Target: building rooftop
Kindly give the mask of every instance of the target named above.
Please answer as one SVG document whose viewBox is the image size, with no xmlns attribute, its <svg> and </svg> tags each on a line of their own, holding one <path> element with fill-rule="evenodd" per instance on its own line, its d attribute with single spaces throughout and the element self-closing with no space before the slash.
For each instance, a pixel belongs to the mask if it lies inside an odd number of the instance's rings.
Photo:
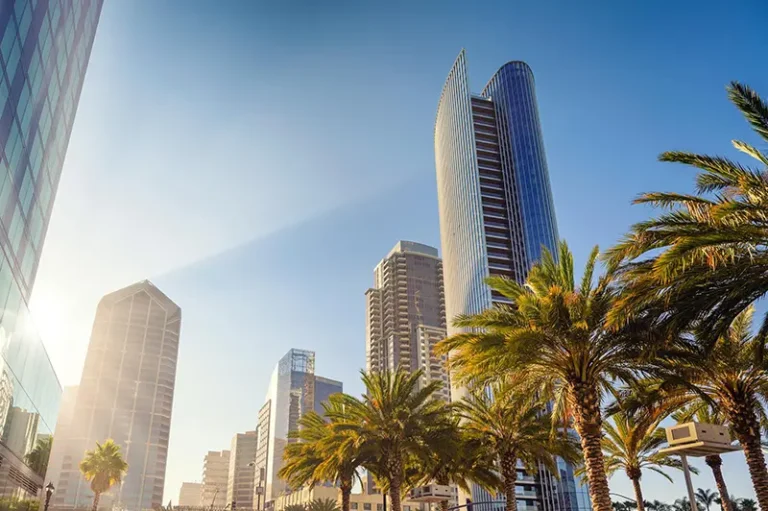
<svg viewBox="0 0 768 511">
<path fill-rule="evenodd" d="M 438 251 L 436 248 L 416 242 L 410 241 L 400 240 L 386 256 L 388 258 L 397 253 L 413 253 L 435 257 L 438 257 Z"/>
</svg>

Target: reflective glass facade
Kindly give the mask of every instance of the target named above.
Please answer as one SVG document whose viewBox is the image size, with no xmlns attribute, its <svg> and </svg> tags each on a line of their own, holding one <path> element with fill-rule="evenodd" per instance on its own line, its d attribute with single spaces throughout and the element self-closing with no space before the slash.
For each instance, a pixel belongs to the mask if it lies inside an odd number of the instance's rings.
<svg viewBox="0 0 768 511">
<path fill-rule="evenodd" d="M 101 505 L 135 511 L 158 508 L 163 501 L 163 495 L 181 322 L 181 309 L 149 281 L 142 281 L 105 296 L 99 303 L 71 421 L 64 431 L 57 427 L 52 459 L 61 460 L 60 464 L 49 466 L 48 477 L 56 488 L 52 503 L 57 509 L 88 508 L 94 498 L 89 484 L 82 476 L 78 467 L 85 451 L 94 448 L 96 443 L 111 438 L 119 445 L 129 468 L 121 484 L 102 496 Z"/>
<path fill-rule="evenodd" d="M 508 62 L 497 71 L 480 94 L 473 94 L 470 89 L 465 54 L 463 50 L 456 60 L 446 80 L 438 106 L 435 130 L 435 151 L 448 335 L 459 332 L 449 321 L 460 314 L 478 313 L 494 304 L 508 302 L 506 298 L 490 290 L 484 281 L 488 276 L 497 275 L 523 281 L 533 263 L 540 258 L 543 246 L 554 251 L 558 238 L 554 208 L 536 99 L 533 73 L 525 62 Z M 561 462 L 562 481 L 557 481 L 543 470 L 532 480 L 518 481 L 518 508 L 523 509 L 557 511 L 582 511 L 590 508 L 586 490 L 575 481 L 572 467 Z M 474 502 L 493 500 L 492 496 L 478 487 L 473 489 L 471 497 Z M 465 388 L 452 388 L 452 397 L 457 400 L 467 392 Z M 494 507 L 475 505 L 478 511 Z"/>
<path fill-rule="evenodd" d="M 291 349 L 278 363 L 271 377 L 265 404 L 259 412 L 257 431 L 258 441 L 256 455 L 255 488 L 262 486 L 259 476 L 263 473 L 264 500 L 257 503 L 258 509 L 271 508 L 276 498 L 286 491 L 286 483 L 276 475 L 282 466 L 283 452 L 287 443 L 292 440 L 288 438 L 288 431 L 298 430 L 298 420 L 305 413 L 312 410 L 322 413 L 322 404 L 331 394 L 344 391 L 341 382 L 314 376 L 315 354 L 311 351 Z"/>
<path fill-rule="evenodd" d="M 103 0 L 2 0 L 0 4 L 0 306 L 0 355 L 0 499 L 34 499 L 43 480 L 22 462 L 37 441 L 52 433 L 58 411 L 61 389 L 42 343 L 31 322 L 27 305 L 33 284 L 93 41 Z"/>
</svg>

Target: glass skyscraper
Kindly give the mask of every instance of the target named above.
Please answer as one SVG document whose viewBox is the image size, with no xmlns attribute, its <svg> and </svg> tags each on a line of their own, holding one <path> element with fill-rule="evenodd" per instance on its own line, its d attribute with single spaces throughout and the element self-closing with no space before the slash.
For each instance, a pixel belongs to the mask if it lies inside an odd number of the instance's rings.
<svg viewBox="0 0 768 511">
<path fill-rule="evenodd" d="M 535 92 L 533 72 L 525 62 L 515 61 L 507 63 L 496 72 L 479 95 L 471 93 L 465 54 L 462 50 L 448 74 L 438 106 L 435 130 L 435 151 L 442 250 L 444 271 L 446 314 L 449 321 L 448 334 L 459 333 L 449 320 L 460 314 L 478 313 L 494 304 L 507 302 L 506 298 L 490 289 L 484 281 L 488 276 L 497 275 L 523 281 L 533 263 L 540 258 L 543 246 L 554 252 L 558 238 L 557 227 Z M 518 480 L 518 507 L 522 510 L 565 511 L 582 511 L 590 508 L 587 491 L 574 480 L 572 467 L 561 462 L 559 481 L 543 470 L 533 479 Z M 492 500 L 491 496 L 479 488 L 473 488 L 472 501 Z M 465 394 L 465 388 L 452 388 L 452 396 L 455 400 Z"/>
<path fill-rule="evenodd" d="M 103 0 L 1 0 L 0 5 L 0 305 L 0 479 L 0 498 L 31 499 L 36 497 L 44 479 L 23 461 L 37 441 L 50 436 L 55 423 L 61 396 L 61 388 L 43 345 L 30 320 L 28 305 L 70 135 Z"/>
<path fill-rule="evenodd" d="M 264 500 L 257 499 L 257 509 L 269 509 L 273 507 L 275 499 L 288 490 L 286 483 L 277 474 L 282 466 L 283 452 L 287 443 L 295 440 L 288 438 L 288 432 L 298 430 L 298 421 L 303 414 L 311 410 L 323 414 L 322 404 L 331 394 L 343 392 L 342 382 L 316 376 L 314 372 L 315 360 L 315 352 L 305 350 L 291 349 L 278 363 L 273 372 L 264 405 L 259 413 L 257 429 L 258 443 L 256 454 L 254 477 L 254 488 L 264 488 Z"/>
</svg>

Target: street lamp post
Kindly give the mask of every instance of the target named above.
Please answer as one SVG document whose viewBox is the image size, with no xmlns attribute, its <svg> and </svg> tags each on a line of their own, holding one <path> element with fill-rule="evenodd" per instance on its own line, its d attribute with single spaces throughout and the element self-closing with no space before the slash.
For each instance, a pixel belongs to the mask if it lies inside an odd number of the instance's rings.
<svg viewBox="0 0 768 511">
<path fill-rule="evenodd" d="M 44 511 L 48 511 L 50 500 L 55 490 L 55 488 L 51 481 L 45 487 L 45 496 Z"/>
</svg>

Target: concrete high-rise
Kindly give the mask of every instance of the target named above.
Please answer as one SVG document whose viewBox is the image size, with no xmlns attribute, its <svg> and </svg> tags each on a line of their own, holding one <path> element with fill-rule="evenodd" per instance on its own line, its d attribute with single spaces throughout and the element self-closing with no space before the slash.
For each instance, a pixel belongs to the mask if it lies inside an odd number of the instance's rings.
<svg viewBox="0 0 768 511">
<path fill-rule="evenodd" d="M 255 475 L 255 466 L 258 438 L 256 430 L 235 434 L 231 442 L 230 457 L 226 501 L 234 509 L 253 509 Z"/>
<path fill-rule="evenodd" d="M 129 469 L 121 485 L 115 487 L 102 500 L 104 508 L 114 505 L 130 510 L 154 509 L 162 503 L 175 380 L 181 318 L 181 309 L 149 281 L 143 281 L 106 295 L 99 303 L 76 401 L 69 435 L 54 442 L 54 450 L 62 449 L 62 465 L 49 467 L 50 478 L 56 488 L 53 502 L 58 509 L 88 506 L 93 498 L 90 487 L 78 470 L 78 464 L 87 449 L 93 449 L 96 443 L 111 438 L 120 446 Z"/>
<path fill-rule="evenodd" d="M 37 442 L 53 434 L 62 391 L 43 344 L 32 323 L 28 306 L 46 234 L 102 6 L 102 0 L 0 0 L 0 225 L 0 392 L 0 498 L 11 500 L 35 500 L 44 482 L 43 475 L 35 473 L 23 460 Z"/>
<path fill-rule="evenodd" d="M 374 269 L 374 286 L 366 291 L 366 368 L 368 372 L 394 370 L 399 367 L 410 371 L 423 370 L 424 376 L 420 383 L 436 380 L 443 382 L 442 397 L 450 399 L 449 383 L 444 357 L 437 357 L 433 351 L 434 344 L 445 336 L 446 321 L 443 279 L 443 265 L 435 248 L 409 241 L 399 241 Z"/>
<path fill-rule="evenodd" d="M 256 510 L 271 506 L 275 499 L 287 490 L 286 483 L 276 475 L 282 466 L 283 452 L 287 443 L 294 440 L 288 438 L 288 432 L 298 430 L 298 422 L 302 415 L 310 411 L 323 412 L 322 404 L 331 394 L 344 391 L 341 382 L 314 375 L 315 353 L 311 351 L 291 349 L 278 363 L 272 374 L 264 406 L 260 409 L 256 434 L 258 438 L 253 487 L 254 493 L 260 492 L 259 488 L 263 488 L 263 499 L 257 499 Z"/>
<path fill-rule="evenodd" d="M 210 508 L 212 504 L 216 507 L 224 507 L 226 504 L 229 474 L 230 456 L 230 451 L 226 450 L 222 451 L 208 451 L 204 459 L 202 485 L 201 503 L 203 507 Z"/>
<path fill-rule="evenodd" d="M 533 264 L 540 259 L 543 248 L 555 252 L 558 233 L 532 72 L 527 63 L 516 61 L 508 62 L 495 73 L 480 94 L 473 94 L 470 88 L 465 54 L 462 50 L 450 71 L 439 100 L 435 129 L 435 152 L 442 251 L 445 275 L 445 296 L 447 317 L 478 313 L 496 303 L 508 303 L 505 298 L 490 289 L 484 281 L 490 275 L 500 275 L 522 282 Z M 534 485 L 522 480 L 518 486 L 524 496 L 535 490 L 536 498 L 521 498 L 517 504 L 521 510 L 541 507 L 548 511 L 579 511 L 591 508 L 586 490 L 577 483 L 571 466 L 559 461 L 560 481 L 543 471 L 539 472 Z M 472 491 L 474 500 L 487 500 L 489 496 L 478 487 Z M 453 388 L 454 397 L 465 395 L 465 389 Z M 449 325 L 448 334 L 459 333 L 457 329 Z"/>
</svg>

